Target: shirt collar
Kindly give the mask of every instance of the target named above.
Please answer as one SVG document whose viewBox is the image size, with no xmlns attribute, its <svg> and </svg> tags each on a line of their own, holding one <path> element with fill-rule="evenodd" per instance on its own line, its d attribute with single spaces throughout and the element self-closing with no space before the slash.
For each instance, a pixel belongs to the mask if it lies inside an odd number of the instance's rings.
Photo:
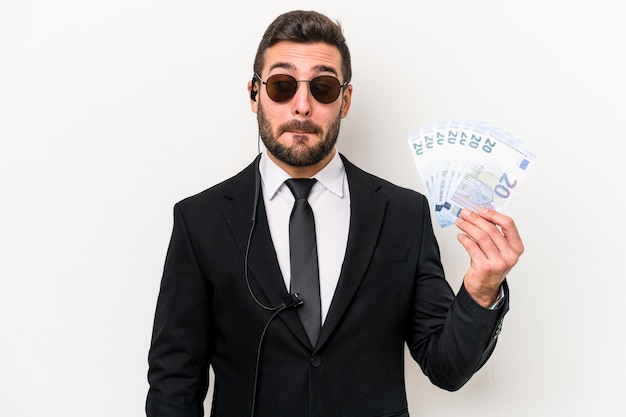
<svg viewBox="0 0 626 417">
<path fill-rule="evenodd" d="M 313 176 L 324 188 L 340 198 L 344 197 L 344 190 L 345 168 L 337 150 L 329 163 L 321 170 Z M 267 155 L 265 150 L 261 157 L 259 169 L 262 180 L 264 191 L 270 200 L 273 199 L 286 180 L 290 178 L 288 174 L 271 160 Z"/>
</svg>

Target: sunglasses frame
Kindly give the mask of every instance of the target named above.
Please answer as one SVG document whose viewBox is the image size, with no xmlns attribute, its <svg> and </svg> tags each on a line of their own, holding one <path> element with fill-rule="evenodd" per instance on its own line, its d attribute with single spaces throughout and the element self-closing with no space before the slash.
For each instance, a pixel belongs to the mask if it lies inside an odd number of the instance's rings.
<svg viewBox="0 0 626 417">
<path fill-rule="evenodd" d="M 275 74 L 269 77 L 265 81 L 261 78 L 259 74 L 255 73 L 253 79 L 257 80 L 262 84 L 266 86 L 266 92 L 268 93 L 268 97 L 273 101 L 279 103 L 283 103 L 288 101 L 292 99 L 295 95 L 297 91 L 297 85 L 302 82 L 309 83 L 309 91 L 316 101 L 323 104 L 330 104 L 336 101 L 340 97 L 343 90 L 349 83 L 349 81 L 345 81 L 342 85 L 338 78 L 331 75 L 323 75 L 317 76 L 309 80 L 298 80 L 294 77 L 288 74 Z M 277 100 L 272 97 L 267 89 L 268 83 L 271 79 L 271 78 L 277 76 L 289 77 L 296 83 L 296 87 L 293 91 L 293 94 L 287 98 L 283 100 Z M 336 97 L 331 101 L 322 101 L 317 97 L 315 92 L 311 89 L 311 83 L 317 79 L 323 77 L 327 77 L 335 79 L 339 85 L 339 91 Z"/>
</svg>

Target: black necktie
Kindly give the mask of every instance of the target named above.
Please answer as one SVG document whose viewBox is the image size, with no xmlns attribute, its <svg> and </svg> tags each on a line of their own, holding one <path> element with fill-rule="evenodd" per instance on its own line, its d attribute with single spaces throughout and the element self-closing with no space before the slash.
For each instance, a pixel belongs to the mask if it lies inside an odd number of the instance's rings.
<svg viewBox="0 0 626 417">
<path fill-rule="evenodd" d="M 297 310 L 311 343 L 315 346 L 320 332 L 321 322 L 320 290 L 314 217 L 311 207 L 307 200 L 310 191 L 316 181 L 315 179 L 288 179 L 286 184 L 296 199 L 290 217 L 289 232 L 291 275 L 291 293 L 298 293 L 304 302 Z"/>
</svg>

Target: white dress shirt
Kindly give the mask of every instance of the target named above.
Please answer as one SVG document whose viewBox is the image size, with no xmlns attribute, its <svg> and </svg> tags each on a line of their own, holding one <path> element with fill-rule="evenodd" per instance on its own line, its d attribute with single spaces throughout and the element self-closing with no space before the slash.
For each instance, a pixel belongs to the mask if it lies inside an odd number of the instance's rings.
<svg viewBox="0 0 626 417">
<path fill-rule="evenodd" d="M 324 322 L 337 285 L 346 250 L 350 221 L 350 200 L 348 184 L 344 166 L 336 149 L 335 155 L 328 165 L 313 177 L 317 180 L 310 193 L 308 199 L 314 213 L 319 267 L 322 322 Z M 291 177 L 270 159 L 264 151 L 261 157 L 259 168 L 262 181 L 263 198 L 268 220 L 270 232 L 286 288 L 290 289 L 289 222 L 290 215 L 295 200 L 290 190 L 283 182 Z"/>
</svg>

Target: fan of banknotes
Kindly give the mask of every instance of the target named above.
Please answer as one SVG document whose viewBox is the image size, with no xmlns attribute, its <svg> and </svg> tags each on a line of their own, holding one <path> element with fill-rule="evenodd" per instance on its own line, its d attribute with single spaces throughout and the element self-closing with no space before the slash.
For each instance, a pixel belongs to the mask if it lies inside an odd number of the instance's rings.
<svg viewBox="0 0 626 417">
<path fill-rule="evenodd" d="M 536 156 L 528 150 L 520 139 L 484 123 L 465 120 L 450 120 L 423 127 L 416 132 L 409 135 L 408 140 L 425 193 L 434 212 L 434 217 L 441 227 L 451 226 L 460 214 L 462 207 L 476 210 L 486 206 L 502 213 L 518 189 L 528 170 L 534 163 Z"/>
</svg>

